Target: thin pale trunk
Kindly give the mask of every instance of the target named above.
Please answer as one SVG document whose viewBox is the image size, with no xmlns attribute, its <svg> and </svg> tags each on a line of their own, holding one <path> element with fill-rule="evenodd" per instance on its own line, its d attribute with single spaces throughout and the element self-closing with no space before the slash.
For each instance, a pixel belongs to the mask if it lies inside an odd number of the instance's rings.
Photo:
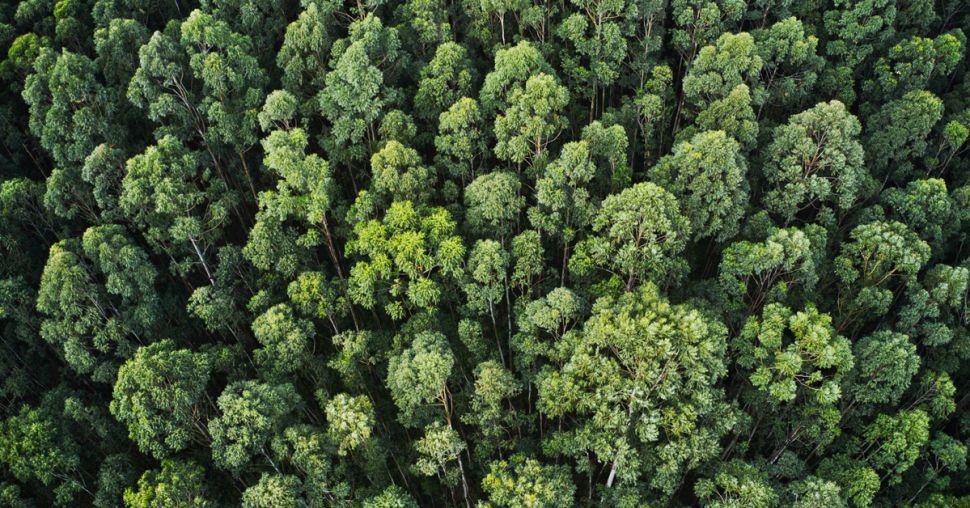
<svg viewBox="0 0 970 508">
<path fill-rule="evenodd" d="M 205 260 L 202 252 L 198 246 L 197 241 L 192 237 L 188 237 L 191 243 L 197 256 L 201 263 L 208 279 L 211 285 L 215 288 L 216 283 L 208 266 Z"/>
<path fill-rule="evenodd" d="M 468 482 L 466 474 L 464 469 L 462 459 L 459 453 L 458 460 L 459 469 L 461 473 L 463 492 L 466 508 L 471 508 L 471 504 L 470 500 Z"/>
</svg>

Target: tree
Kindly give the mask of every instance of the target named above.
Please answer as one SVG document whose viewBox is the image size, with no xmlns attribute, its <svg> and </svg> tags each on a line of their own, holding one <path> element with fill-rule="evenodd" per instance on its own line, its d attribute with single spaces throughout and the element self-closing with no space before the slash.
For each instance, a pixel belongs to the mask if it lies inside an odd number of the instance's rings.
<svg viewBox="0 0 970 508">
<path fill-rule="evenodd" d="M 434 308 L 441 300 L 444 287 L 458 279 L 465 251 L 459 236 L 454 235 L 455 225 L 446 210 L 440 208 L 418 209 L 409 201 L 392 203 L 381 221 L 374 219 L 356 224 L 353 237 L 346 247 L 347 253 L 360 255 L 362 259 L 353 266 L 349 279 L 349 293 L 352 301 L 370 310 L 380 303 L 392 319 L 402 319 L 409 309 Z"/>
<path fill-rule="evenodd" d="M 883 330 L 863 338 L 853 346 L 857 365 L 853 378 L 852 389 L 853 402 L 868 404 L 896 404 L 907 389 L 920 366 L 920 360 L 915 347 L 906 335 Z"/>
<path fill-rule="evenodd" d="M 246 508 L 296 508 L 302 504 L 300 492 L 301 488 L 299 479 L 295 476 L 264 473 L 257 483 L 246 489 L 242 496 L 242 506 Z"/>
<path fill-rule="evenodd" d="M 763 63 L 761 74 L 761 81 L 764 87 L 765 97 L 758 109 L 758 119 L 764 116 L 766 106 L 771 110 L 786 110 L 797 105 L 808 97 L 812 92 L 825 63 L 824 59 L 817 54 L 818 38 L 814 35 L 805 33 L 805 24 L 796 17 L 790 17 L 777 22 L 765 29 L 752 32 L 756 40 L 756 50 Z"/>
<path fill-rule="evenodd" d="M 808 306 L 805 310 L 797 312 L 777 304 L 769 304 L 764 308 L 760 320 L 756 317 L 749 318 L 734 346 L 738 351 L 738 364 L 752 371 L 750 378 L 753 387 L 768 394 L 774 401 L 784 403 L 793 401 L 797 398 L 809 398 L 820 404 L 833 405 L 841 396 L 840 381 L 854 365 L 850 341 L 844 337 L 837 335 L 831 325 L 832 317 L 818 312 L 814 306 Z"/>
<path fill-rule="evenodd" d="M 274 385 L 249 380 L 230 383 L 218 398 L 217 403 L 220 414 L 208 422 L 208 430 L 212 439 L 212 451 L 214 464 L 237 476 L 256 456 L 262 456 L 275 468 L 277 467 L 268 454 L 268 446 L 271 436 L 280 430 L 287 418 L 302 401 L 291 384 Z"/>
<path fill-rule="evenodd" d="M 864 89 L 878 97 L 894 98 L 907 92 L 925 89 L 934 76 L 950 74 L 961 59 L 965 50 L 964 45 L 954 33 L 945 33 L 933 39 L 918 37 L 913 37 L 902 41 L 891 48 L 886 56 L 880 57 L 874 66 L 875 76 L 873 80 L 864 82 Z"/>
<path fill-rule="evenodd" d="M 404 36 L 415 56 L 425 58 L 435 48 L 454 39 L 452 22 L 447 5 L 439 0 L 406 0 L 397 9 L 396 16 L 402 19 L 402 25 L 404 25 Z"/>
<path fill-rule="evenodd" d="M 127 508 L 146 508 L 158 506 L 166 506 L 182 508 L 204 508 L 215 505 L 207 496 L 207 487 L 205 481 L 205 469 L 197 463 L 166 459 L 161 462 L 161 470 L 148 470 L 138 479 L 138 490 L 127 489 L 124 494 L 124 503 Z"/>
<path fill-rule="evenodd" d="M 421 332 L 414 337 L 410 347 L 389 359 L 387 385 L 399 411 L 398 418 L 404 425 L 414 426 L 429 416 L 430 406 L 441 406 L 446 419 L 450 422 L 453 409 L 451 396 L 447 383 L 455 363 L 454 356 L 446 338 L 438 332 Z"/>
<path fill-rule="evenodd" d="M 325 85 L 318 95 L 321 113 L 332 125 L 324 144 L 331 156 L 345 163 L 363 160 L 376 149 L 377 137 L 376 124 L 384 107 L 395 99 L 396 92 L 385 84 L 385 62 L 393 62 L 398 56 L 400 42 L 395 28 L 385 28 L 379 18 L 370 15 L 351 24 L 347 38 L 338 40 L 333 47 L 330 65 L 331 69 L 325 76 Z"/>
<path fill-rule="evenodd" d="M 95 205 L 90 185 L 82 179 L 81 172 L 84 160 L 98 144 L 108 138 L 124 141 L 124 131 L 110 120 L 117 103 L 109 98 L 109 93 L 96 78 L 95 63 L 86 56 L 65 50 L 58 55 L 49 48 L 43 48 L 34 61 L 34 72 L 26 78 L 23 89 L 23 99 L 29 107 L 29 123 L 31 133 L 38 138 L 40 144 L 51 156 L 56 166 L 48 178 L 45 204 L 61 217 L 71 219 L 79 216 L 92 223 L 99 222 L 100 212 Z"/>
<path fill-rule="evenodd" d="M 119 369 L 110 406 L 111 413 L 128 428 L 129 436 L 138 444 L 139 449 L 160 459 L 165 459 L 188 447 L 193 440 L 205 441 L 207 437 L 204 416 L 208 411 L 206 404 L 206 389 L 211 369 L 210 361 L 207 355 L 177 348 L 172 341 L 166 339 L 138 349 L 135 355 Z"/>
<path fill-rule="evenodd" d="M 287 26 L 280 49 L 276 57 L 277 66 L 282 72 L 281 80 L 283 87 L 297 98 L 303 106 L 300 110 L 308 113 L 316 108 L 309 104 L 314 93 L 325 85 L 325 72 L 331 48 L 334 29 L 330 11 L 331 7 L 328 3 L 312 1 L 307 3 L 296 19 Z"/>
<path fill-rule="evenodd" d="M 196 9 L 181 23 L 171 21 L 163 32 L 156 32 L 139 51 L 140 65 L 132 78 L 128 91 L 129 100 L 144 111 L 152 121 L 166 123 L 167 127 L 160 129 L 163 134 L 178 134 L 183 140 L 199 139 L 205 147 L 216 173 L 229 187 L 242 188 L 226 167 L 238 158 L 249 191 L 255 200 L 255 189 L 244 154 L 256 141 L 257 112 L 263 98 L 267 77 L 254 55 L 253 41 L 248 36 L 235 32 L 225 19 Z M 261 20 L 258 15 L 248 20 Z"/>
<path fill-rule="evenodd" d="M 202 10 L 212 14 L 215 20 L 224 22 L 234 31 L 250 38 L 255 48 L 275 48 L 279 46 L 280 35 L 286 24 L 286 15 L 282 5 L 269 5 L 253 0 L 201 0 L 200 6 Z M 272 53 L 267 51 L 259 55 L 265 67 L 272 59 Z"/>
<path fill-rule="evenodd" d="M 434 422 L 426 428 L 425 436 L 415 442 L 415 448 L 420 456 L 413 468 L 421 474 L 427 476 L 436 476 L 447 485 L 453 485 L 457 483 L 460 475 L 464 475 L 460 465 L 460 454 L 465 450 L 466 446 L 457 433 L 452 427 L 443 425 L 439 422 Z M 451 463 L 458 463 L 460 468 L 456 468 Z"/>
<path fill-rule="evenodd" d="M 539 369 L 538 362 L 545 358 L 552 358 L 562 364 L 562 359 L 554 346 L 566 338 L 570 331 L 579 325 L 587 306 L 586 302 L 569 288 L 561 287 L 552 290 L 543 297 L 530 301 L 521 312 L 518 319 L 519 332 L 512 337 L 511 344 L 516 353 L 514 357 L 519 371 L 527 381 L 532 382 Z"/>
<path fill-rule="evenodd" d="M 833 40 L 826 45 L 826 53 L 837 61 L 841 61 L 850 70 L 856 68 L 875 50 L 887 42 L 894 34 L 893 23 L 896 17 L 897 11 L 895 4 L 882 0 L 875 0 L 857 3 L 840 0 L 833 4 L 834 9 L 824 12 L 824 27 L 826 34 Z"/>
<path fill-rule="evenodd" d="M 145 252 L 131 240 L 121 226 L 105 225 L 88 229 L 79 243 L 77 239 L 64 240 L 53 245 L 42 273 L 37 298 L 37 309 L 48 317 L 41 322 L 40 335 L 63 355 L 64 360 L 78 373 L 88 375 L 98 382 L 109 383 L 114 380 L 119 361 L 129 358 L 138 346 L 150 341 L 149 336 L 160 316 L 159 300 L 154 288 L 156 273 Z"/>
<path fill-rule="evenodd" d="M 76 494 L 85 490 L 90 493 L 86 486 L 77 479 L 81 461 L 79 445 L 65 431 L 62 420 L 43 407 L 23 406 L 19 411 L 6 418 L 0 425 L 0 462 L 4 463 L 12 475 L 23 483 L 34 479 L 53 490 L 55 500 L 58 505 L 68 505 L 73 502 Z"/>
<path fill-rule="evenodd" d="M 548 507 L 561 506 L 572 502 L 575 488 L 566 470 L 562 466 L 546 465 L 535 459 L 520 455 L 514 455 L 511 459 L 489 463 L 489 472 L 482 482 L 483 489 L 488 493 L 490 502 L 496 506 L 512 508 L 531 507 Z"/>
<path fill-rule="evenodd" d="M 594 178 L 596 170 L 590 156 L 589 146 L 585 141 L 564 144 L 558 158 L 544 169 L 543 174 L 536 182 L 536 205 L 527 210 L 530 221 L 537 230 L 559 239 L 563 245 L 563 259 L 562 280 L 564 284 L 570 245 L 581 231 L 590 223 L 595 212 L 595 205 L 587 187 Z"/>
<path fill-rule="evenodd" d="M 418 114 L 429 119 L 433 119 L 452 106 L 460 99 L 471 95 L 473 82 L 476 77 L 474 68 L 465 47 L 454 42 L 449 41 L 441 44 L 436 48 L 434 58 L 420 70 L 420 79 L 414 99 Z"/>
<path fill-rule="evenodd" d="M 315 332 L 311 322 L 298 318 L 287 304 L 277 304 L 253 320 L 253 334 L 262 347 L 254 351 L 254 356 L 257 363 L 265 369 L 267 377 L 284 377 L 301 370 L 309 358 Z"/>
<path fill-rule="evenodd" d="M 970 271 L 965 267 L 954 267 L 946 265 L 936 265 L 927 270 L 918 284 L 914 284 L 907 288 L 906 301 L 899 312 L 897 327 L 917 343 L 928 347 L 935 353 L 928 355 L 922 355 L 924 361 L 931 362 L 935 370 L 950 371 L 957 369 L 962 359 L 966 354 L 965 342 L 969 337 L 960 332 L 963 319 Z"/>
<path fill-rule="evenodd" d="M 698 481 L 694 487 L 695 493 L 705 501 L 705 505 L 714 508 L 724 508 L 732 506 L 745 506 L 765 508 L 776 506 L 778 502 L 778 495 L 762 471 L 755 467 L 742 461 L 734 460 L 723 465 L 719 468 L 713 478 L 705 478 Z"/>
<path fill-rule="evenodd" d="M 486 314 L 490 317 L 495 334 L 497 350 L 505 363 L 505 356 L 501 344 L 497 321 L 497 307 L 508 293 L 507 282 L 508 255 L 499 242 L 492 240 L 478 240 L 469 253 L 466 273 L 468 279 L 463 288 L 467 296 L 467 307 L 472 315 L 479 315 Z"/>
<path fill-rule="evenodd" d="M 417 507 L 680 506 L 835 508 L 963 506 L 969 498 L 970 368 L 970 71 L 965 62 L 970 13 L 964 0 L 350 0 L 57 0 L 0 1 L 0 506 L 197 506 L 413 508 Z"/>
<path fill-rule="evenodd" d="M 131 79 L 138 67 L 137 54 L 132 53 L 132 48 L 140 47 L 147 42 L 149 35 L 144 25 L 136 20 L 130 19 L 115 18 L 110 20 L 108 25 L 95 30 L 93 36 L 96 52 L 98 56 L 95 62 L 101 69 L 107 83 L 115 88 L 114 93 L 124 94 Z"/>
<path fill-rule="evenodd" d="M 736 234 L 748 201 L 747 164 L 740 152 L 740 145 L 721 131 L 708 131 L 696 135 L 688 142 L 682 142 L 675 146 L 671 155 L 662 158 L 650 172 L 650 179 L 676 196 L 688 220 L 695 239 L 710 237 L 722 242 Z"/>
<path fill-rule="evenodd" d="M 716 44 L 703 47 L 694 59 L 687 74 L 684 78 L 683 89 L 684 95 L 690 103 L 700 110 L 709 106 L 712 102 L 725 97 L 739 85 L 746 85 L 751 89 L 755 104 L 763 103 L 762 92 L 758 79 L 764 63 L 757 53 L 755 41 L 751 34 L 743 33 L 736 34 L 726 33 L 717 38 Z"/>
<path fill-rule="evenodd" d="M 875 222 L 857 227 L 849 234 L 852 241 L 843 245 L 842 251 L 835 260 L 835 272 L 842 283 L 842 290 L 839 295 L 838 304 L 840 319 L 839 329 L 846 329 L 868 312 L 869 317 L 886 313 L 895 296 L 909 281 L 913 279 L 929 258 L 930 248 L 901 222 Z"/>
<path fill-rule="evenodd" d="M 517 225 L 521 209 L 525 206 L 525 199 L 521 194 L 521 182 L 513 172 L 496 171 L 476 177 L 465 189 L 464 196 L 466 212 L 466 220 L 472 231 L 480 236 L 497 238 L 503 242 L 511 235 Z"/>
<path fill-rule="evenodd" d="M 419 505 L 405 492 L 399 487 L 393 486 L 387 488 L 380 494 L 364 501 L 364 508 L 415 508 Z"/>
<path fill-rule="evenodd" d="M 788 223 L 799 216 L 813 217 L 811 212 L 823 207 L 833 207 L 844 214 L 865 194 L 871 179 L 865 165 L 863 149 L 857 138 L 861 130 L 860 124 L 841 102 L 832 101 L 828 103 L 820 103 L 810 109 L 791 117 L 788 123 L 775 129 L 763 172 L 770 188 L 763 201 L 767 209 Z"/>
<path fill-rule="evenodd" d="M 825 239 L 814 227 L 803 231 L 796 228 L 772 230 L 763 242 L 737 241 L 724 250 L 719 268 L 719 289 L 723 292 L 725 308 L 736 311 L 757 312 L 763 305 L 774 302 L 781 303 L 797 299 L 797 295 L 809 295 L 813 293 L 819 277 L 816 254 L 825 243 Z"/>
<path fill-rule="evenodd" d="M 598 185 L 600 192 L 595 193 L 599 196 L 625 188 L 630 184 L 631 170 L 627 161 L 627 155 L 629 140 L 626 131 L 622 125 L 617 124 L 606 126 L 597 120 L 583 128 L 582 135 L 583 140 L 589 145 L 590 154 L 596 166 Z"/>
<path fill-rule="evenodd" d="M 275 433 L 271 443 L 272 450 L 275 455 L 289 464 L 289 470 L 294 472 L 299 477 L 303 494 L 307 500 L 317 500 L 325 502 L 341 502 L 351 498 L 351 487 L 344 475 L 334 462 L 334 444 L 323 429 L 305 424 L 297 424 Z"/>
<path fill-rule="evenodd" d="M 673 48 L 680 56 L 681 64 L 692 62 L 700 48 L 707 46 L 716 40 L 725 30 L 742 17 L 744 10 L 744 3 L 730 0 L 709 1 L 705 0 L 676 0 L 671 3 L 671 18 L 674 22 L 671 38 L 671 44 Z"/>
<path fill-rule="evenodd" d="M 473 99 L 466 97 L 462 97 L 439 115 L 438 133 L 435 137 L 434 142 L 438 155 L 440 165 L 444 165 L 448 173 L 454 178 L 458 178 L 462 182 L 475 178 L 481 165 L 481 159 L 487 152 L 486 145 L 484 141 L 485 134 L 483 129 L 481 113 L 477 102 Z"/>
<path fill-rule="evenodd" d="M 539 408 L 549 419 L 569 415 L 573 425 L 553 432 L 546 449 L 565 456 L 590 456 L 610 469 L 604 483 L 608 489 L 616 482 L 624 483 L 642 481 L 662 496 L 671 495 L 684 472 L 719 453 L 718 439 L 732 426 L 733 417 L 714 383 L 725 373 L 726 330 L 723 325 L 686 306 L 670 304 L 651 282 L 616 297 L 604 296 L 597 300 L 581 334 L 564 344 L 566 362 L 561 369 L 545 369 L 538 378 Z M 587 462 L 578 472 L 592 477 L 601 469 Z M 656 471 L 651 478 L 640 478 L 644 470 Z"/>
<path fill-rule="evenodd" d="M 920 90 L 907 93 L 901 98 L 887 103 L 871 116 L 866 125 L 868 136 L 867 143 L 869 159 L 877 175 L 887 175 L 902 182 L 909 178 L 914 170 L 914 161 L 923 156 L 927 148 L 927 138 L 935 124 L 942 118 L 942 102 L 930 92 Z"/>
<path fill-rule="evenodd" d="M 960 225 L 960 219 L 955 212 L 954 204 L 947 191 L 946 182 L 941 179 L 922 179 L 910 181 L 905 188 L 890 188 L 883 192 L 882 199 L 890 211 L 918 234 L 920 238 L 934 246 L 937 252 L 945 249 L 941 247 Z"/>
<path fill-rule="evenodd" d="M 214 273 L 206 254 L 210 247 L 219 241 L 230 219 L 229 214 L 236 198 L 233 192 L 204 165 L 199 154 L 188 149 L 182 142 L 171 136 L 164 136 L 156 144 L 128 161 L 119 202 L 122 211 L 143 233 L 148 242 L 173 258 L 175 272 L 186 277 L 197 262 L 211 285 L 215 286 Z"/>
<path fill-rule="evenodd" d="M 873 423 L 865 426 L 863 432 L 863 441 L 860 445 L 858 456 L 875 470 L 884 473 L 884 480 L 887 476 L 891 484 L 899 481 L 900 475 L 912 466 L 918 458 L 920 449 L 929 441 L 929 417 L 923 410 L 904 410 L 894 415 L 879 414 Z"/>
<path fill-rule="evenodd" d="M 556 30 L 557 35 L 568 43 L 568 50 L 563 52 L 563 67 L 573 84 L 574 89 L 587 91 L 582 94 L 590 98 L 589 116 L 591 121 L 602 107 L 596 105 L 605 101 L 605 93 L 620 75 L 620 68 L 627 54 L 626 36 L 630 35 L 630 26 L 625 21 L 635 15 L 637 7 L 634 3 L 587 0 L 573 0 L 576 11 L 565 18 Z"/>
<path fill-rule="evenodd" d="M 470 410 L 462 415 L 462 421 L 470 425 L 477 425 L 482 436 L 474 451 L 481 457 L 492 456 L 510 448 L 512 443 L 509 437 L 521 422 L 515 413 L 509 410 L 511 400 L 522 392 L 522 388 L 513 373 L 494 360 L 487 360 L 477 365 L 475 371 L 474 394 L 471 399 Z"/>
<path fill-rule="evenodd" d="M 470 506 L 468 477 L 460 454 L 467 446 L 454 428 L 453 422 L 457 423 L 453 397 L 447 383 L 455 363 L 455 358 L 446 338 L 438 332 L 420 332 L 414 337 L 411 346 L 389 360 L 387 385 L 399 410 L 398 419 L 405 426 L 420 426 L 422 422 L 433 421 L 425 426 L 425 436 L 414 443 L 419 457 L 413 468 L 419 473 L 428 476 L 436 476 L 448 485 L 454 485 L 460 477 L 466 505 Z M 432 409 L 428 406 L 440 406 L 444 420 L 444 424 L 434 415 L 439 407 Z M 452 461 L 457 462 L 458 470 L 448 466 Z"/>
<path fill-rule="evenodd" d="M 434 188 L 436 177 L 433 167 L 429 167 L 424 165 L 417 151 L 403 145 L 397 141 L 391 140 L 381 149 L 371 157 L 371 166 L 373 178 L 371 185 L 371 191 L 373 196 L 382 198 L 388 204 L 395 201 L 409 200 L 419 205 L 424 204 L 430 201 L 430 190 Z"/>
<path fill-rule="evenodd" d="M 498 112 L 505 110 L 510 104 L 511 95 L 517 90 L 521 91 L 530 78 L 541 73 L 549 74 L 552 70 L 538 49 L 527 40 L 522 40 L 513 47 L 500 49 L 495 53 L 493 69 L 486 76 L 480 90 L 479 100 L 485 118 L 490 118 Z"/>
<path fill-rule="evenodd" d="M 364 396 L 352 396 L 342 393 L 337 395 L 328 402 L 325 409 L 328 425 L 328 435 L 338 446 L 337 455 L 345 455 L 350 451 L 363 445 L 370 439 L 374 422 L 374 409 L 369 399 Z"/>
<path fill-rule="evenodd" d="M 515 88 L 508 96 L 509 107 L 503 113 L 496 116 L 495 125 L 496 144 L 494 150 L 496 156 L 503 160 L 515 163 L 519 167 L 526 162 L 530 167 L 542 163 L 547 145 L 554 141 L 565 126 L 565 120 L 561 115 L 569 100 L 568 90 L 548 74 L 540 73 L 529 78 L 523 89 Z"/>
<path fill-rule="evenodd" d="M 637 184 L 619 193 L 607 197 L 593 221 L 593 230 L 597 235 L 584 240 L 577 245 L 576 252 L 570 260 L 570 269 L 578 275 L 584 275 L 594 268 L 603 269 L 625 280 L 627 289 L 631 289 L 636 282 L 653 279 L 659 282 L 678 269 L 681 263 L 677 258 L 686 245 L 690 229 L 690 223 L 680 212 L 676 198 L 664 189 L 652 183 L 646 182 Z"/>
</svg>

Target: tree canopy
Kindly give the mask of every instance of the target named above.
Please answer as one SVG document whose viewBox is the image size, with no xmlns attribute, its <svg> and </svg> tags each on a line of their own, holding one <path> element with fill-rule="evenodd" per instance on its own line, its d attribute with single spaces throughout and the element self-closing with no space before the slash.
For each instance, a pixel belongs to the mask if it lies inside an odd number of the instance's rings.
<svg viewBox="0 0 970 508">
<path fill-rule="evenodd" d="M 0 7 L 0 506 L 325 508 L 754 507 L 970 507 L 970 73 L 967 0 L 457 0 L 15 0 Z"/>
</svg>

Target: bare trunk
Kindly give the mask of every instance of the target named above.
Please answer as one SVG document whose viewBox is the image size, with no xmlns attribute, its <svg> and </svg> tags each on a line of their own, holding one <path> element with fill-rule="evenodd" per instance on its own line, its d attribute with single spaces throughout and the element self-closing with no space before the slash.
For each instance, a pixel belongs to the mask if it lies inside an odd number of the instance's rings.
<svg viewBox="0 0 970 508">
<path fill-rule="evenodd" d="M 471 508 L 471 504 L 469 496 L 469 492 L 468 483 L 462 460 L 459 453 L 458 459 L 458 463 L 461 474 L 464 500 L 466 504 L 466 508 Z"/>
<path fill-rule="evenodd" d="M 607 480 L 606 487 L 611 488 L 615 479 L 616 474 L 618 469 L 619 461 L 619 457 L 617 457 L 612 464 L 610 472 Z"/>
<path fill-rule="evenodd" d="M 216 286 L 216 283 L 201 251 L 196 241 L 193 237 L 188 237 L 200 262 L 202 265 L 210 284 L 214 287 Z"/>
</svg>

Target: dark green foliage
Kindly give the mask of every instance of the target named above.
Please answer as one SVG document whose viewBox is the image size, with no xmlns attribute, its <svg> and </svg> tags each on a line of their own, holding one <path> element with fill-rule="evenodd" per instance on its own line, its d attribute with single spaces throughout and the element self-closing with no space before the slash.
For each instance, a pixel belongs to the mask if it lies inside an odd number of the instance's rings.
<svg viewBox="0 0 970 508">
<path fill-rule="evenodd" d="M 962 0 L 356 0 L 58 0 L 22 0 L 0 7 L 0 506 L 488 508 L 685 506 L 835 508 L 967 506 L 970 489 L 970 67 L 966 58 L 970 13 Z"/>
</svg>

